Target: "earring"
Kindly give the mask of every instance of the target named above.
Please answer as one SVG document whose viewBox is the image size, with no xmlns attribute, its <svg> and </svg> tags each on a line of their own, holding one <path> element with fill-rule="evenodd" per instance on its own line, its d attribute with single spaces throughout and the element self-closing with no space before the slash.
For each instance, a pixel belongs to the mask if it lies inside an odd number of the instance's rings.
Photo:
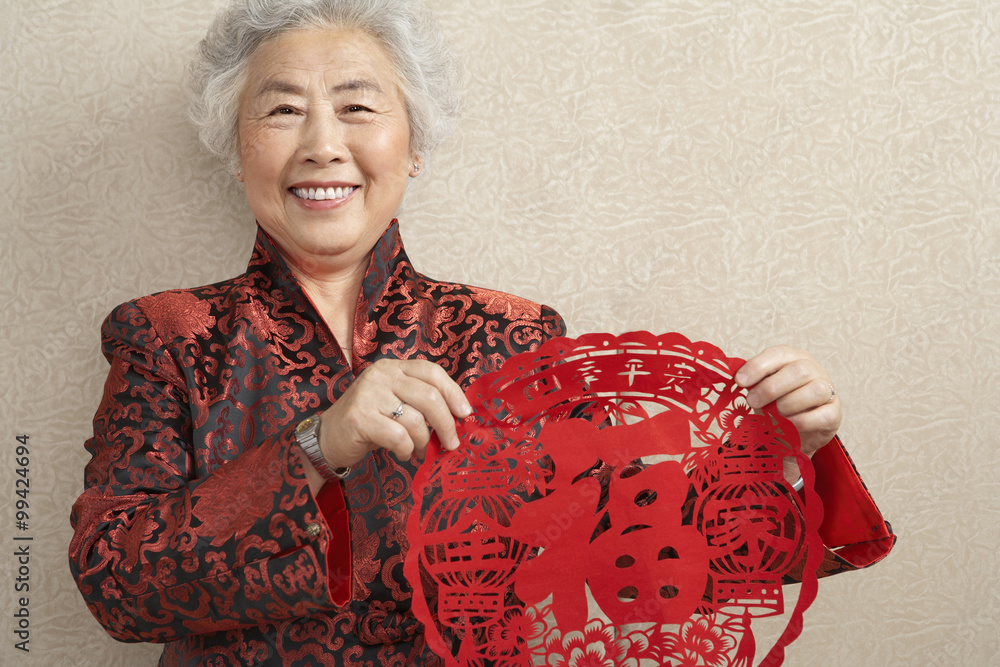
<svg viewBox="0 0 1000 667">
<path fill-rule="evenodd" d="M 242 178 L 242 171 L 243 173 L 242 167 L 238 167 L 236 173 L 237 179 Z"/>
<path fill-rule="evenodd" d="M 413 165 L 413 170 L 415 176 L 419 172 L 421 168 L 420 164 L 415 162 Z"/>
</svg>

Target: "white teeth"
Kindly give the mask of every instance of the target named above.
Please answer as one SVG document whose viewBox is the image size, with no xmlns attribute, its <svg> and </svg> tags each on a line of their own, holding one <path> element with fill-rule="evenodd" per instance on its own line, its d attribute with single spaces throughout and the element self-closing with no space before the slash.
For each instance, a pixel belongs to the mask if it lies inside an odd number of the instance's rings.
<svg viewBox="0 0 1000 667">
<path fill-rule="evenodd" d="M 310 189 L 296 188 L 292 189 L 293 194 L 299 198 L 319 201 L 339 199 L 346 197 L 354 191 L 357 186 L 353 186 L 345 188 L 341 187 L 319 188 L 308 188 Z"/>
</svg>

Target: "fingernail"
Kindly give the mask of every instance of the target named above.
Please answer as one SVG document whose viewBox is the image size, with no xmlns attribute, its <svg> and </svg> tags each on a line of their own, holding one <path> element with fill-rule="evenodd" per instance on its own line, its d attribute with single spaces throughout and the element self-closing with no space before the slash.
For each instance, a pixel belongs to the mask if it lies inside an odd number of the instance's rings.
<svg viewBox="0 0 1000 667">
<path fill-rule="evenodd" d="M 460 439 L 456 436 L 449 441 L 448 449 L 455 450 L 459 448 L 460 444 Z"/>
<path fill-rule="evenodd" d="M 735 377 L 736 382 L 741 386 L 745 386 L 747 381 L 746 374 L 742 372 L 738 372 Z"/>
<path fill-rule="evenodd" d="M 756 409 L 760 407 L 757 401 L 756 395 L 751 392 L 747 394 L 746 399 L 750 407 Z"/>
<path fill-rule="evenodd" d="M 472 413 L 472 409 L 470 404 L 466 400 L 460 407 L 459 416 L 463 418 L 470 416 Z"/>
</svg>

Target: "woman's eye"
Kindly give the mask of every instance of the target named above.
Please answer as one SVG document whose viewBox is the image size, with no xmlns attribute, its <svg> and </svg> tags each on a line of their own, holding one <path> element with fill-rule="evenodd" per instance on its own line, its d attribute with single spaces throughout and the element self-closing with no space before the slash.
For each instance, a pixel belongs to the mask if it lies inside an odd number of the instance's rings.
<svg viewBox="0 0 1000 667">
<path fill-rule="evenodd" d="M 271 113 L 271 115 L 288 115 L 294 113 L 293 109 L 287 106 L 279 106 L 274 109 Z"/>
<path fill-rule="evenodd" d="M 363 112 L 370 111 L 370 109 L 361 105 L 350 105 L 346 107 L 347 111 L 352 113 L 359 112 Z"/>
</svg>

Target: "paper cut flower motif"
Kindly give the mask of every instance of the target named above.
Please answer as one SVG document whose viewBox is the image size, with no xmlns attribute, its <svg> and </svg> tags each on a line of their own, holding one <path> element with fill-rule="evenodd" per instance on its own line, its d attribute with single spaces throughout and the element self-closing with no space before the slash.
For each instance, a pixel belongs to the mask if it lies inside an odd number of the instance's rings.
<svg viewBox="0 0 1000 667">
<path fill-rule="evenodd" d="M 545 624 L 537 619 L 537 614 L 534 607 L 529 606 L 525 608 L 513 607 L 507 609 L 500 624 L 489 627 L 489 652 L 490 656 L 517 655 L 526 652 L 530 643 L 541 638 L 545 631 Z"/>
<path fill-rule="evenodd" d="M 720 626 L 716 625 L 707 617 L 701 617 L 687 622 L 681 627 L 675 651 L 670 657 L 679 661 L 678 667 L 726 667 L 729 663 L 729 653 L 736 645 L 735 639 L 726 633 Z"/>
<path fill-rule="evenodd" d="M 552 667 L 620 667 L 621 663 L 617 659 L 623 655 L 622 646 L 617 642 L 615 628 L 598 619 L 588 623 L 583 631 L 572 631 L 560 636 L 558 631 L 550 635 L 546 648 L 548 664 Z"/>
</svg>

